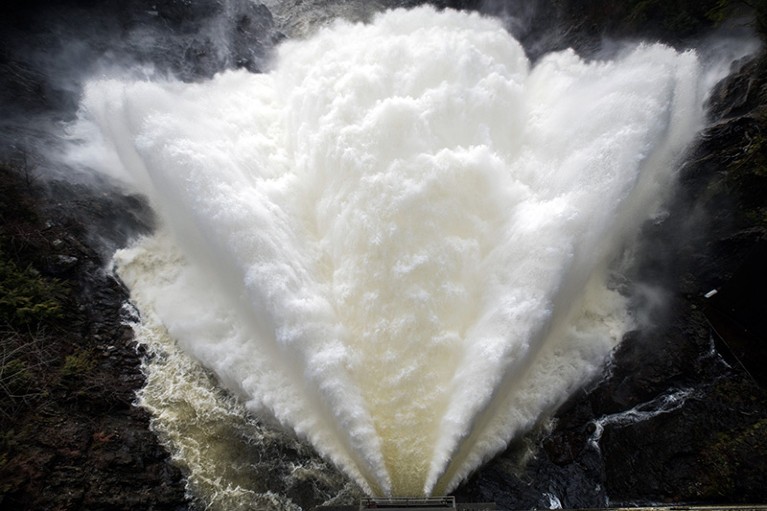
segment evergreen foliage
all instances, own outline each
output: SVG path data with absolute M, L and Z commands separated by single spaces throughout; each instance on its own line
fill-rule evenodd
M 0 249 L 0 323 L 17 327 L 22 327 L 42 323 L 50 323 L 63 317 L 62 299 L 66 294 L 66 289 L 63 283 L 54 278 L 44 278 L 30 266 L 21 268 Z

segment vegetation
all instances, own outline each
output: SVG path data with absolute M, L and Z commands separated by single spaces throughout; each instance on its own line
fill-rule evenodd
M 735 192 L 740 199 L 739 209 L 744 217 L 745 223 L 761 230 L 767 235 L 767 203 L 764 198 L 767 194 L 767 113 L 764 112 L 756 118 L 756 129 L 749 136 L 746 141 L 746 146 L 742 154 L 729 165 L 726 172 L 725 184 L 730 191 Z
M 755 482 L 748 479 L 755 476 L 746 467 L 757 467 L 760 462 L 760 456 L 764 453 L 767 440 L 767 419 L 760 419 L 749 425 L 733 431 L 721 432 L 716 435 L 713 442 L 701 455 L 700 463 L 707 468 L 707 477 L 698 483 L 702 486 L 702 492 L 709 500 L 713 500 L 737 493 Z
M 44 389 L 44 383 L 50 370 L 50 365 L 56 358 L 49 345 L 50 338 L 43 330 L 31 331 L 20 331 L 8 328 L 1 334 L 0 343 L 0 422 L 10 420 L 23 409 L 34 404 L 38 399 L 48 394 Z
M 87 225 L 117 234 L 133 212 L 141 221 L 142 202 L 121 198 L 63 182 L 40 183 L 23 160 L 13 165 L 0 163 L 0 509 L 178 509 L 184 500 L 180 473 L 165 465 L 166 456 L 148 430 L 147 417 L 131 405 L 143 378 L 131 341 L 131 328 L 122 324 L 120 312 L 125 296 L 122 285 L 101 271 L 105 261 L 88 243 Z
M 58 279 L 44 277 L 30 265 L 22 268 L 15 262 L 7 257 L 0 246 L 0 324 L 5 324 L 17 327 L 23 327 L 40 324 L 50 324 L 62 318 L 64 309 L 63 300 L 66 296 L 68 291 L 65 285 Z
M 41 247 L 51 246 L 35 208 L 31 194 L 33 187 L 29 174 L 20 168 L 5 165 L 0 167 L 0 219 L 2 223 L 0 227 L 0 421 L 9 420 L 24 408 L 35 403 L 37 399 L 45 395 L 44 385 L 55 373 L 50 367 L 56 359 L 52 332 L 64 332 L 71 301 L 71 288 L 62 280 L 44 274 L 41 270 Z

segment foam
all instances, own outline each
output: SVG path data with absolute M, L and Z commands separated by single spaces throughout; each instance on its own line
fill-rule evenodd
M 125 181 L 149 197 L 164 226 L 156 236 L 118 254 L 118 268 L 142 311 L 156 318 L 184 350 L 210 369 L 257 416 L 270 416 L 305 439 L 371 494 L 414 495 L 448 492 L 480 464 L 562 402 L 575 389 L 594 376 L 631 323 L 623 298 L 606 287 L 606 267 L 643 221 L 656 210 L 673 179 L 673 165 L 702 122 L 697 58 L 660 45 L 640 45 L 613 62 L 585 62 L 570 50 L 548 56 L 532 68 L 521 47 L 496 20 L 463 13 L 420 8 L 385 12 L 366 25 L 338 22 L 307 39 L 283 43 L 270 74 L 227 71 L 202 84 L 100 80 L 88 83 L 76 135 L 88 141 L 72 151 L 72 157 Z

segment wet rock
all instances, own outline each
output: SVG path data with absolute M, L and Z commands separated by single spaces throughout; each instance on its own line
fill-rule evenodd
M 79 260 L 77 257 L 68 255 L 58 255 L 52 257 L 48 266 L 46 272 L 54 276 L 61 276 L 71 271 L 79 264 Z
M 761 107 L 761 102 L 765 96 L 765 85 L 759 76 L 764 71 L 760 68 L 765 65 L 761 59 L 748 58 L 732 63 L 730 76 L 715 86 L 708 101 L 708 112 L 710 117 L 714 122 L 746 115 Z
M 764 393 L 736 375 L 723 377 L 690 399 L 682 408 L 624 428 L 618 427 L 606 428 L 601 442 L 606 468 L 606 485 L 612 500 L 619 502 L 632 502 L 638 499 L 672 502 L 754 502 L 763 499 L 761 484 L 753 484 L 762 476 L 763 470 L 759 463 L 750 463 L 750 459 L 764 454 L 767 441 L 757 433 L 763 429 L 762 419 L 766 410 Z M 749 452 L 740 452 L 724 446 L 731 442 L 748 445 Z M 744 397 L 735 397 L 732 393 L 737 390 Z

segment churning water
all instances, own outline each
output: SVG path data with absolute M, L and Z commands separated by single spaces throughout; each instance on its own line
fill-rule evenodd
M 623 252 L 639 225 L 655 213 L 673 179 L 674 164 L 699 127 L 702 116 L 698 63 L 695 54 L 657 45 L 637 46 L 611 61 L 584 61 L 571 51 L 549 55 L 532 67 L 522 48 L 496 20 L 458 12 L 421 9 L 388 11 L 366 24 L 337 22 L 306 39 L 282 43 L 268 74 L 228 71 L 205 82 L 102 80 L 88 83 L 76 135 L 89 142 L 76 148 L 77 158 L 121 179 L 149 197 L 162 223 L 157 233 L 116 254 L 117 267 L 142 315 L 141 337 L 157 354 L 143 400 L 155 412 L 155 427 L 180 446 L 175 454 L 211 496 L 225 488 L 246 492 L 248 484 L 204 457 L 238 456 L 236 445 L 213 447 L 175 424 L 212 414 L 231 415 L 243 431 L 267 420 L 297 434 L 370 494 L 417 495 L 449 492 L 477 467 L 552 410 L 598 371 L 631 323 L 624 298 L 609 286 L 608 265 Z M 238 401 L 215 395 L 202 371 L 193 378 L 189 355 L 202 364 Z M 191 394 L 212 403 L 190 411 Z M 239 433 L 244 445 L 254 445 L 255 433 Z

